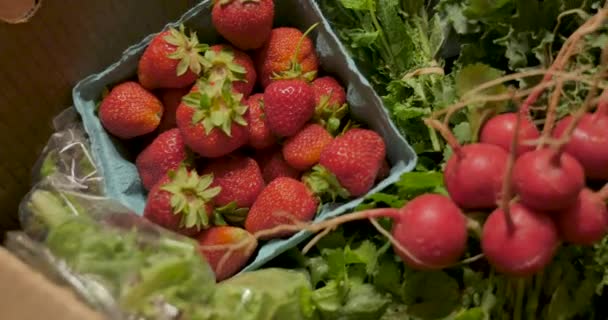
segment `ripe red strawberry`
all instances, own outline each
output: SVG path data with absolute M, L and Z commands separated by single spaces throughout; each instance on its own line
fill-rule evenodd
M 204 231 L 197 237 L 201 253 L 209 264 L 214 272 L 218 282 L 228 278 L 239 272 L 249 259 L 253 253 L 257 244 L 257 240 L 248 232 L 241 228 L 226 226 L 217 226 Z M 245 246 L 241 249 L 233 251 L 230 254 L 228 249 L 224 250 L 217 250 L 212 246 L 236 245 L 247 242 L 251 245 Z
M 150 190 L 156 183 L 166 176 L 168 171 L 176 169 L 187 160 L 188 156 L 185 144 L 179 130 L 175 128 L 165 132 L 156 137 L 151 144 L 146 147 L 136 158 L 136 166 L 143 185 L 146 190 Z
M 214 26 L 219 33 L 236 47 L 242 50 L 258 49 L 266 42 L 270 35 L 274 17 L 274 0 L 220 0 L 215 2 L 212 12 L 212 21 Z
M 245 229 L 253 234 L 263 230 L 268 230 L 280 225 L 289 225 L 294 223 L 294 220 L 304 222 L 309 221 L 313 219 L 317 211 L 318 201 L 307 187 L 301 182 L 292 178 L 280 177 L 271 182 L 260 194 L 250 210 L 245 222 Z M 293 232 L 278 231 L 269 235 L 258 237 L 264 239 L 283 237 L 293 234 Z
M 213 179 L 213 175 L 203 176 L 199 176 L 194 170 L 190 171 L 186 167 L 181 167 L 176 171 L 170 171 L 165 178 L 161 179 L 150 191 L 144 212 L 144 217 L 152 222 L 168 229 L 182 234 L 188 236 L 193 236 L 209 226 L 211 218 L 213 214 L 213 199 L 220 193 L 220 188 L 216 187 L 210 188 Z
M 248 111 L 246 115 L 249 131 L 249 145 L 256 149 L 265 149 L 270 147 L 276 143 L 276 139 L 268 127 L 264 110 L 263 94 L 256 94 L 249 97 L 247 101 Z
M 302 77 L 310 81 L 314 79 L 318 71 L 319 65 L 318 58 L 312 40 L 298 29 L 289 27 L 282 27 L 273 29 L 267 42 L 258 52 L 255 60 L 261 85 L 265 88 L 272 82 L 274 77 L 278 75 L 282 75 L 287 78 Z
M 158 94 L 162 103 L 164 107 L 163 117 L 158 128 L 159 132 L 163 132 L 177 127 L 176 118 L 176 112 L 177 108 L 181 102 L 181 100 L 185 95 L 189 93 L 190 88 L 178 88 L 174 89 L 164 89 Z
M 299 132 L 285 141 L 282 152 L 284 158 L 288 164 L 297 169 L 303 171 L 309 169 L 319 162 L 320 156 L 323 149 L 334 139 L 329 132 L 319 124 L 308 124 Z
M 232 82 L 213 83 L 203 81 L 193 87 L 192 92 L 185 97 L 177 110 L 177 123 L 186 144 L 189 148 L 203 157 L 216 158 L 229 154 L 247 143 L 248 139 L 247 121 L 243 117 L 248 107 L 242 104 L 243 94 L 233 92 Z
M 315 79 L 311 84 L 314 91 L 316 104 L 317 108 L 321 107 L 325 105 L 333 108 L 337 108 L 343 105 L 346 101 L 346 94 L 345 90 L 339 82 L 334 78 L 330 76 L 326 76 Z
M 380 181 L 385 179 L 386 178 L 390 175 L 391 168 L 387 160 L 385 160 L 387 159 L 383 160 L 382 164 L 378 172 L 378 174 L 376 180 L 376 181 Z
M 261 171 L 256 161 L 251 158 L 238 155 L 231 155 L 211 161 L 202 171 L 202 175 L 213 174 L 214 178 L 212 186 L 218 186 L 222 189 L 218 196 L 214 199 L 216 206 L 226 206 L 233 202 L 235 203 L 237 208 L 249 208 L 254 202 L 265 185 Z
M 315 111 L 314 98 L 314 94 L 310 85 L 303 80 L 295 79 L 290 80 L 282 80 L 274 82 L 265 89 L 264 96 L 264 108 L 268 125 L 271 131 L 276 135 L 280 137 L 287 137 L 295 135 L 312 117 Z
M 207 50 L 204 57 L 207 61 L 207 68 L 205 75 L 210 82 L 233 81 L 233 88 L 235 92 L 240 93 L 246 98 L 251 94 L 255 85 L 257 76 L 253 62 L 249 56 L 245 53 L 235 49 L 227 45 L 214 45 Z
M 102 101 L 99 107 L 99 117 L 104 128 L 117 137 L 124 139 L 129 139 L 147 134 L 154 131 L 159 126 L 163 112 L 163 108 L 162 104 L 153 94 L 149 92 L 136 82 L 128 81 L 114 87 L 110 92 Z
M 322 167 L 326 169 L 336 177 L 342 187 L 346 189 L 351 196 L 355 197 L 363 195 L 369 191 L 373 185 L 380 169 L 385 158 L 386 148 L 382 137 L 375 132 L 367 129 L 354 128 L 349 130 L 341 136 L 335 138 L 322 152 L 319 163 Z
M 183 24 L 179 30 L 172 28 L 159 34 L 153 38 L 151 42 L 145 50 L 139 61 L 138 70 L 138 75 L 139 81 L 146 89 L 150 90 L 158 88 L 181 88 L 190 86 L 195 82 L 202 70 L 204 60 L 200 53 L 207 49 L 207 45 L 199 43 L 196 34 L 191 32 L 190 36 L 186 36 Z
M 262 171 L 263 176 L 266 184 L 268 184 L 277 178 L 282 177 L 289 177 L 295 179 L 299 179 L 300 175 L 300 172 L 288 164 L 283 157 L 281 149 L 275 150 L 262 150 L 258 153 L 257 158 L 258 163 Z

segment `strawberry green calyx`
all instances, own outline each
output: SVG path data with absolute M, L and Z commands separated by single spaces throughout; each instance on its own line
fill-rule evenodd
M 331 95 L 325 95 L 321 97 L 320 102 L 315 111 L 313 119 L 315 122 L 323 126 L 333 136 L 337 135 L 339 131 L 341 124 L 342 119 L 349 113 L 349 107 L 346 103 L 340 106 L 334 105 L 330 105 L 329 102 L 331 98 Z
M 226 135 L 231 136 L 231 131 L 232 123 L 234 122 L 242 126 L 246 126 L 247 122 L 244 117 L 248 107 L 242 103 L 243 94 L 235 93 L 233 89 L 232 82 L 223 82 L 215 83 L 203 80 L 197 84 L 198 91 L 192 92 L 183 98 L 184 103 L 195 110 L 192 120 L 193 124 L 202 123 L 207 135 L 215 128 L 221 129 Z
M 195 170 L 189 171 L 183 166 L 176 170 L 169 172 L 170 181 L 160 188 L 172 194 L 170 201 L 174 214 L 181 215 L 181 226 L 187 228 L 195 227 L 200 230 L 208 226 L 210 222 L 209 219 L 209 212 L 207 212 L 207 204 L 220 193 L 222 187 L 216 187 L 210 188 L 213 181 L 213 174 L 199 176 Z
M 217 214 L 224 218 L 228 222 L 233 225 L 242 226 L 244 225 L 244 222 L 249 211 L 249 208 L 239 208 L 234 201 L 224 206 L 215 209 L 216 214 Z
M 307 29 L 299 40 L 295 50 L 294 55 L 291 60 L 288 70 L 281 72 L 277 73 L 273 73 L 272 79 L 276 80 L 297 79 L 303 79 L 308 82 L 310 82 L 316 78 L 317 71 L 311 71 L 306 73 L 302 73 L 302 66 L 298 59 L 301 49 L 302 44 L 307 35 L 320 24 L 317 22 Z
M 257 3 L 260 1 L 258 0 L 216 0 L 221 6 L 225 6 L 235 1 L 240 1 L 242 4 L 247 3 Z
M 191 31 L 189 36 L 186 36 L 185 31 L 185 27 L 182 23 L 178 30 L 174 28 L 169 28 L 169 35 L 164 36 L 164 40 L 168 43 L 177 47 L 175 51 L 167 56 L 169 59 L 180 60 L 176 70 L 178 77 L 184 74 L 189 70 L 198 75 L 202 73 L 203 67 L 208 63 L 201 54 L 210 47 L 206 44 L 199 43 L 199 42 L 196 32 Z
M 246 82 L 246 69 L 241 65 L 235 62 L 234 52 L 230 49 L 226 48 L 222 48 L 219 52 L 212 50 L 206 51 L 204 57 L 208 66 L 205 75 L 206 79 L 213 83 L 219 83 L 227 81 L 231 82 L 236 81 L 242 81 Z
M 340 184 L 336 176 L 327 169 L 320 165 L 315 165 L 302 179 L 309 189 L 318 197 L 323 200 L 327 200 L 333 202 L 339 199 L 347 199 L 350 197 L 350 193 Z

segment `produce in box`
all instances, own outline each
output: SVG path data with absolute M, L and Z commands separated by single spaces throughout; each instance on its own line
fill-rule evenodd
M 275 256 L 304 240 L 306 232 L 272 232 L 271 228 L 290 222 L 297 224 L 338 215 L 361 202 L 364 196 L 382 189 L 397 179 L 400 173 L 411 170 L 415 160 L 410 148 L 388 119 L 377 97 L 342 51 L 315 4 L 309 1 L 235 1 L 201 2 L 176 23 L 140 44 L 135 52 L 128 52 L 126 60 L 112 66 L 99 77 L 90 77 L 77 85 L 75 103 L 92 138 L 94 154 L 102 165 L 109 196 L 123 201 L 152 221 L 173 231 L 195 238 L 214 228 L 229 225 L 260 239 L 259 250 L 243 250 L 247 257 L 231 260 L 230 273 L 258 268 Z M 144 122 L 144 128 L 139 129 L 140 114 L 129 115 L 137 108 L 124 108 L 111 103 L 117 88 L 139 82 L 138 93 L 156 97 L 153 105 L 163 104 L 162 109 L 144 108 L 155 122 Z M 106 121 L 86 108 L 87 98 L 100 104 L 100 112 L 109 108 L 122 116 Z M 303 8 L 301 16 L 292 22 L 279 14 L 295 8 Z M 260 33 L 246 37 L 235 37 L 235 29 Z M 110 92 L 105 96 L 96 90 L 102 83 Z M 137 66 L 137 79 L 124 71 Z M 266 211 L 270 208 L 284 212 L 281 218 Z M 114 127 L 129 131 L 130 135 L 118 135 Z M 211 26 L 202 17 L 211 13 Z M 154 124 L 154 132 L 148 132 L 148 124 Z M 118 101 L 124 105 L 130 104 L 126 98 Z M 174 74 L 167 75 L 168 68 L 174 68 Z M 140 207 L 139 199 L 145 199 L 145 205 Z M 181 101 L 174 96 L 182 93 Z
M 309 270 L 314 291 L 302 290 L 309 299 L 300 297 L 299 311 L 288 314 L 333 319 L 579 319 L 604 319 L 600 304 L 606 271 L 605 252 L 608 223 L 605 180 L 602 170 L 602 120 L 606 104 L 604 23 L 607 15 L 598 2 L 504 2 L 482 5 L 476 2 L 439 1 L 430 17 L 424 2 L 401 3 L 381 0 L 376 2 L 320 1 L 344 42 L 381 95 L 392 117 L 410 138 L 421 158 L 415 172 L 405 173 L 395 185 L 383 193 L 371 193 L 354 213 L 323 221 L 310 222 L 318 202 L 368 193 L 370 184 L 386 175 L 386 160 L 377 155 L 390 151 L 380 128 L 380 145 L 374 131 L 358 128 L 357 121 L 341 122 L 348 114 L 348 104 L 332 91 L 340 82 L 323 75 L 314 80 L 320 70 L 307 44 L 302 53 L 286 58 L 292 43 L 275 51 L 272 44 L 289 34 L 310 34 L 297 29 L 281 27 L 280 32 L 268 31 L 268 46 L 253 44 L 262 51 L 255 56 L 257 78 L 266 92 L 250 104 L 242 78 L 225 81 L 243 69 L 202 74 L 190 108 L 215 104 L 202 97 L 206 94 L 228 106 L 227 118 L 198 113 L 207 135 L 213 130 L 230 138 L 231 130 L 252 119 L 242 108 L 252 108 L 263 117 L 247 134 L 263 142 L 245 143 L 240 140 L 222 147 L 241 149 L 221 152 L 212 159 L 195 159 L 201 170 L 214 163 L 257 162 L 258 170 L 238 182 L 256 175 L 255 184 L 266 183 L 264 190 L 250 189 L 258 198 L 249 205 L 238 199 L 224 201 L 211 215 L 188 203 L 214 203 L 221 192 L 206 192 L 213 185 L 190 166 L 175 168 L 190 185 L 173 191 L 181 195 L 174 205 L 195 213 L 179 222 L 201 229 L 211 222 L 217 225 L 200 232 L 201 251 L 208 259 L 220 280 L 234 274 L 261 239 L 290 235 L 303 230 L 320 233 L 303 248 L 292 250 L 269 264 Z M 445 61 L 437 54 L 450 45 L 461 49 Z M 289 87 L 305 94 L 298 98 L 279 95 Z M 444 43 L 448 31 L 458 34 L 460 43 Z M 247 273 L 233 278 L 247 283 Z M 266 61 L 275 52 L 281 61 Z M 354 221 L 369 220 L 373 228 Z M 246 8 L 243 2 L 227 11 Z M 209 178 L 218 168 L 203 173 Z M 329 95 L 318 97 L 329 86 Z

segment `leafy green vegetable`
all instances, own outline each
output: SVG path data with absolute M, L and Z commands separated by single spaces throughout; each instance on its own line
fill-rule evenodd
M 304 320 L 312 320 L 317 319 L 312 300 L 313 296 L 309 280 L 305 273 L 291 270 L 270 268 L 261 270 L 240 274 L 219 284 L 213 298 L 212 305 L 216 307 L 208 313 L 212 315 L 207 319 L 214 320 L 279 320 L 283 319 Z
M 458 99 L 474 98 L 507 93 L 508 87 L 530 87 L 540 80 L 540 76 L 522 78 L 473 93 L 472 89 L 483 83 L 511 73 L 550 66 L 566 38 L 603 4 L 598 0 L 531 0 L 441 0 L 437 1 L 359 0 L 317 0 L 356 63 L 380 95 L 394 122 L 417 152 L 419 159 L 415 172 L 404 174 L 399 181 L 382 192 L 369 197 L 357 210 L 378 207 L 402 207 L 410 199 L 422 193 L 445 193 L 441 169 L 452 151 L 435 132 L 427 128 L 421 120 L 453 103 Z M 517 280 L 495 275 L 484 260 L 436 273 L 416 272 L 407 268 L 387 249 L 391 247 L 366 223 L 351 223 L 328 235 L 331 240 L 320 242 L 311 256 L 307 257 L 292 253 L 299 265 L 309 269 L 324 306 L 335 312 L 348 303 L 348 289 L 359 284 L 371 284 L 378 294 L 389 294 L 391 298 L 381 319 L 544 319 L 607 319 L 608 313 L 600 308 L 607 295 L 604 289 L 608 282 L 608 239 L 590 249 L 568 246 L 561 248 L 553 264 L 542 273 L 529 279 Z M 510 110 L 513 105 L 506 103 L 471 103 L 451 117 L 449 124 L 459 143 L 476 142 L 482 122 L 495 113 Z M 601 32 L 589 36 L 566 70 L 584 68 L 587 75 L 597 71 L 599 50 L 608 43 L 608 27 L 604 26 Z M 558 118 L 571 112 L 581 105 L 590 86 L 581 82 L 568 82 L 563 89 L 563 98 L 558 106 Z M 479 251 L 478 236 L 472 236 L 467 257 Z M 535 108 L 531 115 L 536 119 L 544 119 L 544 108 Z M 548 96 L 546 92 L 535 105 L 546 106 Z M 357 248 L 363 248 L 358 259 L 348 259 Z M 468 213 L 476 218 L 482 223 L 486 214 Z M 376 252 L 376 260 L 369 259 Z
M 196 313 L 198 308 L 207 304 L 215 290 L 215 279 L 212 270 L 199 254 L 196 244 L 192 241 L 172 236 L 164 232 L 152 235 L 145 232 L 133 225 L 132 228 L 96 221 L 85 213 L 86 204 L 63 196 L 59 192 L 36 190 L 31 194 L 28 206 L 34 216 L 38 217 L 49 229 L 44 243 L 53 254 L 67 263 L 73 271 L 102 283 L 117 300 L 118 304 L 127 312 L 137 315 L 152 318 L 158 317 L 162 311 L 159 305 L 166 304 L 172 306 L 187 315 Z M 72 208 L 82 208 L 76 212 Z
M 410 199 L 425 193 L 432 193 L 447 194 L 443 181 L 443 173 L 438 171 L 428 171 L 418 172 L 414 171 L 403 174 L 397 182 L 390 188 L 384 192 L 374 194 L 369 196 L 364 203 L 358 206 L 356 210 L 361 210 L 381 206 L 400 208 Z
M 420 119 L 427 116 L 434 110 L 445 106 L 451 102 L 454 96 L 451 87 L 452 80 L 444 76 L 443 61 L 438 56 L 445 39 L 441 23 L 438 15 L 428 16 L 424 1 L 372 0 L 352 1 L 319 0 L 325 14 L 331 21 L 343 41 L 361 69 L 367 72 L 368 76 L 377 92 L 381 95 L 394 121 L 418 153 L 442 151 L 442 143 L 435 133 L 427 128 Z
M 503 70 L 515 71 L 520 69 L 539 65 L 547 68 L 551 63 L 556 49 L 560 48 L 564 39 L 589 16 L 591 11 L 598 8 L 600 1 L 579 0 L 553 1 L 531 0 L 532 1 L 510 0 L 489 1 L 485 0 L 441 0 L 436 9 L 442 17 L 443 23 L 455 31 L 462 46 L 462 51 L 458 58 L 458 63 L 462 65 L 479 62 L 488 64 Z

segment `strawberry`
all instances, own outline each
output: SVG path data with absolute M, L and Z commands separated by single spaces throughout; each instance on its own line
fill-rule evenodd
M 320 125 L 316 124 L 308 124 L 299 132 L 285 141 L 282 151 L 284 158 L 288 164 L 297 169 L 303 171 L 309 169 L 319 162 L 320 156 L 323 150 L 333 139 L 332 135 L 324 128 Z
M 267 42 L 257 53 L 255 61 L 258 70 L 258 74 L 262 87 L 265 88 L 273 82 L 276 77 L 287 78 L 302 77 L 311 82 L 316 76 L 319 66 L 318 58 L 312 41 L 306 34 L 312 30 L 312 28 L 303 34 L 300 30 L 289 27 L 281 27 L 273 29 Z
M 234 91 L 241 94 L 246 98 L 251 94 L 255 85 L 257 76 L 253 62 L 247 54 L 241 51 L 236 50 L 230 46 L 226 45 L 216 45 L 209 48 L 205 54 L 205 58 L 208 64 L 205 75 L 210 82 L 232 81 Z
M 382 164 L 378 172 L 378 174 L 376 178 L 376 181 L 381 181 L 388 177 L 390 174 L 391 168 L 387 160 L 383 160 Z
M 164 107 L 163 117 L 158 128 L 159 132 L 163 132 L 177 127 L 176 120 L 176 112 L 177 108 L 181 102 L 181 100 L 185 95 L 189 93 L 190 88 L 178 88 L 174 89 L 164 89 L 158 94 L 162 103 Z
M 146 190 L 150 190 L 153 186 L 165 176 L 169 170 L 177 169 L 183 162 L 187 161 L 188 155 L 183 139 L 178 129 L 172 129 L 161 134 L 154 139 L 152 143 L 145 148 L 136 158 L 136 166 L 143 185 Z
M 172 28 L 155 36 L 145 50 L 139 61 L 138 68 L 138 78 L 143 87 L 149 90 L 160 88 L 181 88 L 191 86 L 196 80 L 201 72 L 205 62 L 200 53 L 207 49 L 207 45 L 200 44 L 195 33 L 191 32 L 189 37 L 185 35 L 185 28 L 182 24 L 179 30 Z
M 347 131 L 341 136 L 336 137 L 332 142 L 325 147 L 321 154 L 319 165 L 313 168 L 313 173 L 306 178 L 307 185 L 318 195 L 327 192 L 334 192 L 343 197 L 349 196 L 356 197 L 363 195 L 369 191 L 374 183 L 385 158 L 386 148 L 382 137 L 375 132 L 367 129 L 354 128 Z M 336 186 L 335 180 L 347 193 L 343 189 L 333 190 L 323 190 L 329 187 Z M 325 183 L 315 183 L 316 179 L 325 180 Z
M 270 130 L 267 123 L 264 109 L 263 94 L 256 94 L 249 97 L 247 101 L 248 109 L 246 116 L 249 132 L 249 145 L 256 149 L 265 149 L 270 147 L 276 143 L 276 139 Z
M 226 279 L 232 276 L 242 269 L 253 253 L 257 244 L 257 240 L 248 232 L 242 228 L 227 226 L 216 226 L 204 231 L 196 238 L 199 244 L 200 252 L 205 258 L 214 272 L 218 282 Z M 224 250 L 218 250 L 210 247 L 217 246 L 236 245 L 249 241 L 250 246 L 245 246 L 241 249 L 230 252 L 228 249 Z
M 315 112 L 314 94 L 310 85 L 303 80 L 296 79 L 290 80 L 282 80 L 274 82 L 267 87 L 264 93 L 264 98 L 266 118 L 270 130 L 276 135 L 280 137 L 287 137 L 295 135 L 311 118 Z
M 258 49 L 266 42 L 270 35 L 272 28 L 274 16 L 274 0 L 220 0 L 215 2 L 212 11 L 212 22 L 218 33 L 224 37 L 236 47 L 242 50 Z
M 311 84 L 314 92 L 316 104 L 315 110 L 314 121 L 327 128 L 330 133 L 334 134 L 338 132 L 340 127 L 340 122 L 348 113 L 348 107 L 346 104 L 346 94 L 345 90 L 335 78 L 329 76 L 325 76 L 314 80 Z
M 332 108 L 336 108 L 342 106 L 346 101 L 346 94 L 345 90 L 339 82 L 334 78 L 330 76 L 326 76 L 315 79 L 311 84 L 313 88 L 317 108 L 325 106 L 325 105 Z
M 190 171 L 184 166 L 175 171 L 169 171 L 166 177 L 160 180 L 150 191 L 144 212 L 144 217 L 152 222 L 168 229 L 182 234 L 188 236 L 194 236 L 202 230 L 210 225 L 210 221 L 213 214 L 213 200 L 222 190 L 218 187 L 209 188 L 213 180 L 213 175 L 199 176 L 194 170 Z
M 288 164 L 283 157 L 282 151 L 279 149 L 277 150 L 264 150 L 264 153 L 258 154 L 257 159 L 258 163 L 260 166 L 266 184 L 268 184 L 277 178 L 282 177 L 289 177 L 295 179 L 299 179 L 300 175 L 300 172 Z
M 216 158 L 226 155 L 246 144 L 248 140 L 247 122 L 243 117 L 247 110 L 246 106 L 242 104 L 243 94 L 233 92 L 232 82 L 224 81 L 217 83 L 211 83 L 202 81 L 193 87 L 192 91 L 183 100 L 177 110 L 177 123 L 186 144 L 189 148 L 203 157 Z
M 238 155 L 234 155 L 212 160 L 202 171 L 202 175 L 211 174 L 214 176 L 212 186 L 220 187 L 221 191 L 214 200 L 216 207 L 224 207 L 218 209 L 219 213 L 223 213 L 231 222 L 236 223 L 242 222 L 242 217 L 246 214 L 246 210 L 238 210 L 241 209 L 248 209 L 254 202 L 264 187 L 265 183 L 260 169 L 256 161 L 251 158 Z
M 253 234 L 264 230 L 268 230 L 281 225 L 289 225 L 294 223 L 294 220 L 304 222 L 312 220 L 317 210 L 318 201 L 307 187 L 301 182 L 291 178 L 281 177 L 272 181 L 260 194 L 248 213 L 245 223 L 245 229 Z M 278 231 L 265 235 L 260 235 L 259 239 L 265 239 L 283 237 L 294 233 L 287 231 Z
M 99 118 L 104 127 L 112 134 L 123 139 L 129 139 L 147 134 L 153 132 L 159 126 L 163 112 L 163 108 L 162 104 L 153 94 L 149 92 L 136 82 L 128 81 L 114 87 L 102 101 L 99 107 Z

